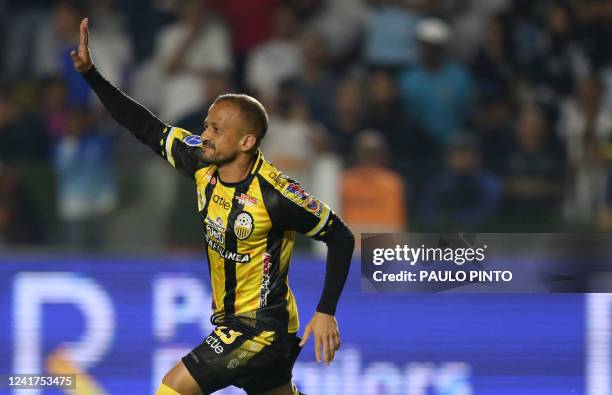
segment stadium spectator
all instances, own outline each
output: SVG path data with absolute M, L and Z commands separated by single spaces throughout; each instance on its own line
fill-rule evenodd
M 488 21 L 485 27 L 482 41 L 471 64 L 470 68 L 475 78 L 479 94 L 486 97 L 496 96 L 501 97 L 507 96 L 513 94 L 512 85 L 517 77 L 515 67 L 510 56 L 509 45 L 503 32 L 503 26 L 502 19 L 498 16 L 492 16 Z M 486 100 L 480 103 L 486 104 Z
M 26 244 L 39 244 L 42 240 L 42 228 L 37 208 L 19 179 L 17 172 L 15 168 L 9 168 L 0 163 L 0 246 L 4 246 Z
M 543 112 L 536 107 L 530 106 L 523 109 L 520 113 L 515 135 L 515 140 L 507 156 L 504 174 L 504 181 L 506 189 L 506 204 L 504 208 L 504 214 L 508 223 L 520 220 L 521 229 L 540 230 L 553 230 L 552 224 L 557 224 L 560 217 L 560 206 L 562 195 L 562 175 L 564 170 L 562 152 L 559 142 L 555 137 Z
M 275 12 L 273 20 L 272 36 L 265 42 L 250 52 L 246 66 L 246 82 L 248 88 L 266 102 L 274 102 L 281 82 L 296 77 L 300 72 L 302 65 L 302 57 L 299 43 L 297 39 L 298 27 L 293 10 L 287 6 L 280 6 Z
M 48 158 L 49 145 L 49 141 L 43 130 L 40 118 L 37 114 L 32 114 L 20 108 L 11 97 L 9 89 L 0 87 L 0 160 L 6 165 L 25 165 L 30 162 L 34 161 L 43 161 Z
M 41 107 L 42 113 L 42 118 L 44 125 L 44 129 L 49 138 L 53 140 L 59 139 L 65 131 L 69 112 L 67 97 L 66 87 L 63 81 L 59 78 L 49 78 L 41 81 L 42 99 Z
M 4 0 L 0 2 L 0 42 L 0 74 L 7 78 L 18 79 L 27 79 L 35 73 L 35 62 L 31 62 L 31 53 L 38 36 L 39 28 L 48 22 L 49 4 L 48 0 L 31 0 L 26 2 Z
M 415 36 L 416 27 L 422 16 L 415 12 L 402 1 L 394 0 L 368 0 L 369 6 L 365 22 L 363 59 L 368 66 L 384 67 L 396 70 L 415 63 L 418 56 L 418 48 Z
M 164 226 L 164 238 L 170 248 L 174 251 L 199 251 L 201 247 L 201 219 L 193 213 L 198 210 L 196 201 L 193 197 L 194 193 L 193 184 L 187 177 L 174 177 L 176 184 L 176 194 L 170 202 L 171 208 L 167 220 L 167 226 Z M 232 92 L 231 81 L 226 73 L 212 72 L 207 72 L 201 84 L 205 98 L 203 107 L 188 114 L 177 122 L 176 126 L 183 128 L 195 134 L 199 134 L 204 129 L 204 119 L 210 106 L 218 95 Z
M 473 137 L 466 135 L 457 135 L 450 140 L 447 155 L 447 169 L 427 185 L 419 197 L 417 204 L 417 214 L 419 222 L 426 230 L 435 231 L 468 231 L 478 229 L 483 229 L 494 220 L 498 210 L 501 196 L 501 185 L 497 178 L 481 168 L 481 155 L 478 149 L 478 144 Z
M 348 77 L 340 82 L 335 93 L 334 116 L 333 123 L 329 130 L 332 141 L 332 146 L 335 151 L 346 159 L 351 148 L 356 134 L 364 128 L 365 114 L 364 85 L 362 81 L 356 77 Z
M 201 107 L 187 114 L 176 123 L 176 125 L 193 133 L 196 133 L 201 131 L 203 127 L 205 117 L 209 107 L 219 95 L 231 92 L 232 90 L 232 85 L 227 73 L 212 71 L 210 71 L 201 76 L 200 85 L 204 99 L 203 103 Z
M 503 173 L 506 163 L 508 152 L 513 142 L 513 132 L 514 115 L 512 105 L 509 97 L 500 92 L 496 93 L 492 92 L 486 95 L 483 91 L 480 97 L 477 114 L 475 121 L 475 131 L 477 132 L 480 143 L 480 150 L 482 154 L 483 166 L 486 170 L 498 175 Z
M 558 130 L 567 147 L 567 155 L 572 171 L 570 184 L 564 208 L 566 219 L 571 222 L 581 224 L 593 224 L 596 216 L 604 202 L 607 168 L 604 150 L 612 135 L 612 110 L 603 106 L 604 88 L 602 83 L 598 76 L 590 75 L 577 82 L 575 96 L 564 103 L 561 110 L 561 115 L 558 124 Z
M 102 247 L 106 236 L 106 223 L 108 215 L 116 208 L 118 195 L 111 163 L 111 142 L 109 137 L 89 128 L 87 113 L 83 109 L 72 109 L 69 115 L 66 130 L 56 147 L 54 161 L 58 186 L 57 206 L 58 216 L 62 223 L 62 230 L 61 241 L 66 247 L 77 249 L 96 249 Z
M 354 163 L 342 174 L 341 198 L 342 216 L 356 233 L 371 232 L 402 232 L 406 230 L 407 222 L 405 192 L 406 186 L 401 176 L 388 167 L 388 158 L 387 145 L 383 137 L 379 132 L 372 130 L 366 130 L 359 133 L 355 141 L 353 152 Z
M 610 47 L 609 43 L 612 38 L 612 32 L 610 29 L 610 19 L 612 16 L 612 1 L 608 0 L 569 0 L 569 4 L 576 21 L 576 31 L 580 45 L 587 55 L 592 70 L 598 70 L 603 66 L 610 63 L 609 51 Z
M 200 0 L 181 0 L 181 6 L 177 7 L 178 21 L 162 29 L 157 37 L 154 60 L 161 71 L 163 96 L 160 105 L 160 116 L 168 122 L 174 122 L 192 111 L 201 107 L 204 100 L 201 87 L 201 78 L 207 71 L 224 72 L 229 72 L 232 64 L 230 41 L 229 34 L 225 26 L 211 15 Z
M 473 115 L 476 95 L 475 88 L 471 77 L 466 68 L 460 64 L 449 59 L 446 55 L 446 45 L 449 40 L 451 33 L 449 26 L 444 22 L 438 19 L 427 19 L 418 24 L 417 34 L 420 46 L 420 55 L 419 64 L 403 73 L 400 80 L 401 95 L 405 103 L 405 111 L 412 116 L 427 135 L 441 147 L 462 130 L 466 121 Z
M 50 17 L 38 30 L 38 35 L 34 44 L 32 60 L 34 64 L 35 75 L 38 77 L 59 76 L 65 81 L 68 95 L 68 102 L 70 106 L 87 107 L 90 103 L 90 93 L 86 84 L 71 68 L 71 59 L 69 53 L 71 49 L 78 45 L 78 30 L 80 21 L 86 11 L 77 0 L 60 0 L 53 7 Z
M 350 68 L 351 64 L 355 62 L 359 54 L 358 50 L 361 44 L 360 40 L 368 9 L 365 0 L 328 0 L 324 2 L 322 10 L 313 20 L 305 23 L 304 29 L 308 31 L 314 31 L 320 34 L 324 37 L 333 62 L 340 67 L 346 66 Z
M 131 38 L 127 32 L 124 16 L 115 7 L 115 0 L 98 0 L 92 3 L 91 14 L 96 16 L 92 21 L 92 31 L 91 29 L 92 40 L 91 51 L 101 72 L 105 74 L 109 80 L 115 83 L 119 86 L 125 86 L 127 78 L 127 73 L 133 62 L 133 51 Z
M 239 91 L 245 90 L 245 72 L 247 56 L 254 49 L 265 42 L 270 37 L 273 24 L 274 10 L 281 4 L 281 0 L 250 0 L 245 2 L 244 0 L 208 0 L 208 4 L 222 16 L 229 27 L 231 32 L 231 42 L 234 59 L 234 71 L 233 80 L 234 84 Z
M 608 232 L 612 231 L 612 167 L 609 166 L 608 171 L 606 183 L 605 203 L 598 213 L 598 227 L 601 231 Z M 612 147 L 608 143 L 608 156 L 607 154 L 608 163 L 612 162 L 612 158 L 609 153 Z
M 278 99 L 270 115 L 268 134 L 270 136 L 262 142 L 262 149 L 266 156 L 266 159 L 270 161 L 282 171 L 293 178 L 302 180 L 304 184 L 309 185 L 309 179 L 308 175 L 310 166 L 324 146 L 326 139 L 325 132 L 321 125 L 312 120 L 305 102 L 297 93 L 294 87 L 290 84 L 281 84 Z
M 331 73 L 328 67 L 328 62 L 329 54 L 324 37 L 320 34 L 313 32 L 307 32 L 301 36 L 301 47 L 303 64 L 298 76 L 292 81 L 298 93 L 305 100 L 312 118 L 328 127 L 333 124 L 333 96 L 329 93 L 335 91 L 336 85 L 333 73 Z
M 492 17 L 504 13 L 508 8 L 511 2 L 508 0 L 490 0 L 485 2 L 478 0 L 465 0 L 458 2 L 445 2 L 442 4 L 446 5 L 444 15 L 450 18 L 450 22 L 453 31 L 452 44 L 450 49 L 450 53 L 463 61 L 468 62 L 474 58 L 479 47 L 487 34 L 488 25 Z
M 364 123 L 366 128 L 377 130 L 382 133 L 389 147 L 389 151 L 393 159 L 392 166 L 403 174 L 409 173 L 413 176 L 418 176 L 426 166 L 425 161 L 430 161 L 432 149 L 431 143 L 403 110 L 392 74 L 381 69 L 374 69 L 368 74 L 367 85 L 367 103 Z M 417 161 L 420 169 L 414 172 L 414 165 Z
M 541 44 L 538 48 L 532 63 L 527 70 L 527 77 L 535 90 L 536 96 L 539 100 L 555 106 L 573 92 L 576 76 L 584 74 L 588 67 L 588 61 L 580 46 L 577 45 L 574 25 L 569 7 L 560 2 L 549 7 L 545 16 L 545 34 Z

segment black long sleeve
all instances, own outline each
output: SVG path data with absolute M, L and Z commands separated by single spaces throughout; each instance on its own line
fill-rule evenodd
M 328 248 L 325 279 L 322 295 L 316 310 L 326 314 L 335 315 L 337 305 L 348 275 L 355 242 L 354 236 L 350 229 L 343 223 L 341 219 L 332 213 L 330 221 L 332 221 L 323 240 L 326 242 Z
M 128 96 L 103 77 L 93 65 L 90 70 L 83 74 L 84 78 L 94 91 L 114 119 L 137 137 L 141 142 L 150 146 L 159 154 L 160 150 L 159 139 L 167 125 L 165 124 L 146 108 Z

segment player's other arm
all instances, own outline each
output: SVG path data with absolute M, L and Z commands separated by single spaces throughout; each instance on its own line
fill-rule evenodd
M 340 337 L 335 315 L 337 305 L 348 275 L 355 242 L 353 234 L 340 218 L 324 203 L 304 191 L 299 184 L 288 179 L 280 192 L 280 221 L 285 228 L 296 230 L 317 240 L 325 242 L 328 248 L 325 279 L 322 294 L 315 313 L 310 322 L 306 326 L 303 339 L 300 345 L 304 345 L 312 333 L 315 344 L 315 353 L 318 362 L 331 362 L 334 358 L 335 351 L 340 347 Z
M 100 74 L 93 64 L 88 44 L 89 37 L 88 24 L 88 19 L 84 18 L 80 25 L 80 40 L 78 50 L 72 50 L 71 55 L 75 69 L 81 73 L 114 119 L 132 133 L 142 142 L 150 146 L 159 154 L 161 150 L 159 142 L 164 130 L 169 127 L 147 109 L 122 92 Z
M 342 291 L 348 275 L 351 260 L 355 244 L 355 238 L 352 232 L 336 213 L 330 212 L 330 218 L 326 227 L 327 231 L 322 235 L 316 238 L 326 243 L 328 248 L 327 256 L 325 282 L 320 300 L 317 307 L 317 312 L 330 315 L 335 315 L 337 305 Z
M 336 214 L 330 211 L 329 217 L 321 231 L 317 232 L 313 237 L 326 243 L 328 248 L 326 265 L 325 278 L 322 294 L 315 313 L 305 329 L 303 339 L 300 345 L 304 345 L 312 333 L 314 338 L 316 359 L 319 363 L 323 361 L 327 364 L 334 360 L 335 352 L 340 346 L 340 338 L 338 326 L 335 316 L 336 308 L 348 275 L 355 242 L 353 233 Z

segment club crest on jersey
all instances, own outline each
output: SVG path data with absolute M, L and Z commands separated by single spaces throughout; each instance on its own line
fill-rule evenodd
M 234 224 L 234 232 L 236 236 L 239 240 L 244 240 L 248 238 L 252 233 L 254 227 L 254 223 L 253 218 L 251 214 L 243 211 L 237 217 Z
M 236 196 L 236 198 L 240 204 L 244 206 L 247 205 L 256 205 L 257 203 L 257 199 L 247 194 L 243 193 L 239 196 Z
M 199 146 L 202 144 L 201 137 L 197 135 L 189 135 L 185 137 L 184 137 L 182 141 L 187 145 L 192 147 Z

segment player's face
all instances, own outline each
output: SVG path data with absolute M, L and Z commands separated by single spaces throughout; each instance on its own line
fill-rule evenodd
M 243 134 L 244 124 L 240 116 L 239 110 L 237 106 L 228 102 L 219 102 L 210 107 L 204 123 L 204 129 L 201 135 L 202 141 L 202 155 L 205 160 L 211 163 L 219 165 L 225 164 L 233 161 L 241 150 L 241 145 Z

